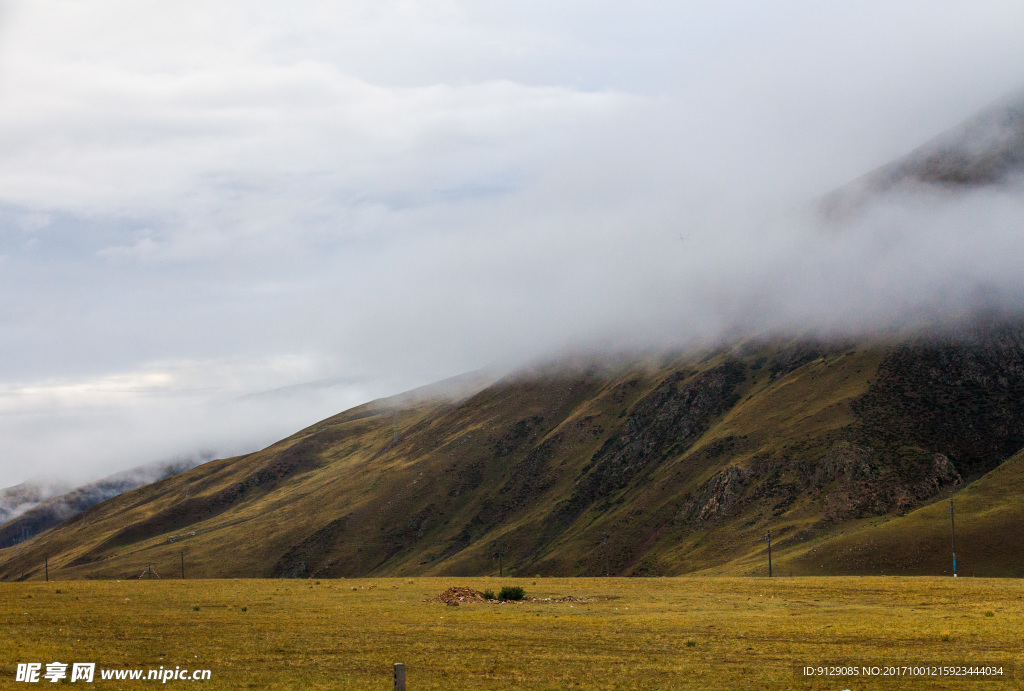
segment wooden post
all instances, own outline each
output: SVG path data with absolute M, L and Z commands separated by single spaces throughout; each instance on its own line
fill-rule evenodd
M 394 691 L 406 691 L 406 671 L 403 663 L 394 663 Z
M 181 554 L 181 576 L 183 580 L 185 578 L 184 563 L 184 552 L 182 549 Z
M 45 571 L 45 579 L 47 583 L 48 581 L 48 557 L 46 557 L 45 559 L 44 557 Z

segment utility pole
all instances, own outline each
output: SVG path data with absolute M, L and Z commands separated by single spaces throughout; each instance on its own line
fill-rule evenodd
M 768 547 L 768 575 L 770 579 L 772 576 L 772 569 L 771 546 L 771 541 L 770 528 L 766 534 L 764 539 L 768 540 L 767 541 Z
M 503 563 L 502 559 L 503 553 L 502 548 L 497 545 L 496 541 L 492 541 L 492 546 L 495 550 L 493 557 L 497 557 L 499 562 L 499 577 L 503 576 Z
M 951 544 L 953 563 L 953 577 L 957 577 L 956 557 L 955 548 L 955 524 L 953 498 L 951 496 L 949 502 L 951 526 Z

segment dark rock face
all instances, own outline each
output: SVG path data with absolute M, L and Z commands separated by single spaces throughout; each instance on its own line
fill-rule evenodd
M 676 520 L 686 522 L 693 528 L 698 528 L 713 520 L 730 515 L 746 501 L 745 491 L 755 475 L 755 470 L 748 468 L 730 466 L 717 473 L 705 483 L 696 495 L 685 504 Z
M 734 388 L 745 379 L 745 372 L 742 364 L 730 362 L 691 377 L 685 372 L 678 372 L 637 403 L 621 428 L 594 454 L 572 496 L 560 505 L 557 514 L 561 522 L 571 522 L 592 504 L 620 490 L 651 467 L 671 456 L 685 452 L 715 420 L 738 401 Z
M 885 459 L 878 458 L 871 449 L 844 443 L 834 445 L 819 464 L 811 483 L 811 488 L 822 497 L 822 519 L 828 521 L 838 521 L 912 510 L 943 488 L 961 481 L 952 464 L 946 456 L 913 448 L 902 448 L 898 456 Z
M 803 495 L 821 503 L 821 519 L 826 522 L 835 522 L 914 509 L 943 489 L 962 482 L 947 456 L 906 446 L 893 456 L 879 456 L 870 448 L 839 441 L 817 462 L 803 462 L 787 457 L 761 457 L 748 467 L 729 466 L 719 471 L 684 499 L 674 522 L 695 531 L 719 521 L 750 512 L 751 507 L 761 501 L 765 515 L 778 516 L 786 511 Z
M 883 360 L 872 388 L 853 405 L 858 421 L 855 437 L 860 444 L 891 450 L 911 444 L 947 456 L 962 475 L 971 476 L 988 471 L 1024 446 L 1024 326 L 1008 326 L 967 339 L 905 345 L 895 349 Z
M 530 418 L 520 420 L 514 424 L 510 430 L 496 441 L 494 445 L 494 456 L 498 458 L 510 455 L 526 442 L 535 432 L 543 421 L 543 416 L 534 416 Z

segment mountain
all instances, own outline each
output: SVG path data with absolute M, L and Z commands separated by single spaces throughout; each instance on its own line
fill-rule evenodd
M 69 490 L 70 486 L 63 483 L 30 481 L 0 490 L 0 525 L 7 522 L 38 505 L 45 500 Z
M 841 220 L 848 218 L 872 202 L 893 195 L 929 191 L 949 194 L 978 189 L 1020 184 L 1024 179 L 1024 89 L 1002 99 L 961 124 L 947 131 L 903 157 L 876 170 L 825 196 L 819 203 L 819 208 L 826 218 Z
M 460 398 L 423 396 L 373 402 L 336 415 L 252 455 L 216 460 L 113 498 L 13 550 L 0 550 L 0 579 L 35 578 L 47 557 L 52 578 L 121 578 L 135 576 L 150 564 L 161 574 L 177 574 L 184 563 L 189 576 L 333 576 L 484 573 L 496 568 L 495 556 L 518 574 L 661 574 L 757 571 L 769 529 L 780 568 L 799 573 L 857 573 L 877 562 L 910 564 L 919 550 L 897 537 L 926 525 L 942 534 L 945 514 L 931 506 L 969 483 L 977 512 L 1015 516 L 1019 494 L 994 495 L 999 473 L 1012 474 L 1024 443 L 1024 324 L 988 323 L 943 336 L 857 344 L 807 340 L 757 342 L 625 363 L 554 365 L 508 377 Z M 978 575 L 1020 573 L 1015 543 L 996 541 L 970 565 Z M 912 568 L 942 572 L 942 545 L 936 542 L 934 559 Z
M 0 491 L 0 545 L 12 546 L 25 540 L 79 514 L 92 506 L 124 492 L 183 471 L 198 464 L 200 460 L 178 460 L 142 466 L 115 474 L 97 481 L 72 488 L 61 484 L 30 482 Z

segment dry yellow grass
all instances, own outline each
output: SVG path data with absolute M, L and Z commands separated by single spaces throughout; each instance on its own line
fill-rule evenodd
M 13 680 L 17 662 L 97 662 L 99 668 L 209 667 L 214 675 L 207 688 L 295 689 L 300 688 L 390 689 L 392 662 L 406 663 L 410 689 L 680 689 L 789 688 L 826 689 L 1020 688 L 1020 681 L 821 681 L 808 683 L 793 676 L 796 664 L 976 663 L 1013 660 L 1022 654 L 1024 584 L 1014 579 L 855 578 L 748 578 L 558 579 L 436 578 L 332 580 L 83 581 L 0 583 L 0 687 L 30 688 Z M 533 597 L 581 595 L 591 602 L 447 605 L 423 601 L 454 585 L 497 590 L 502 585 L 520 585 Z M 100 682 L 98 688 L 145 688 L 155 682 Z M 171 687 L 194 682 L 169 681 Z

